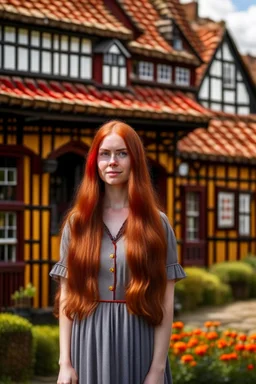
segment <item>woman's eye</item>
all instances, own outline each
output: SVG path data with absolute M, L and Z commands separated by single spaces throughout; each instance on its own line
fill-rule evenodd
M 109 156 L 109 152 L 105 151 L 103 152 L 102 153 L 101 151 L 100 156 Z
M 123 151 L 122 150 L 119 154 L 120 157 L 122 158 L 127 156 L 127 152 Z

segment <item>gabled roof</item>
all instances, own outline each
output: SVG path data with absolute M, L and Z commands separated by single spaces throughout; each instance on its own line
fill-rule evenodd
M 0 16 L 12 20 L 48 26 L 64 28 L 70 30 L 75 30 L 92 34 L 127 39 L 132 39 L 132 32 L 123 25 L 111 12 L 105 5 L 103 0 L 65 0 L 64 2 L 59 0 L 0 0 Z
M 116 45 L 121 52 L 126 58 L 130 58 L 131 56 L 127 49 L 125 48 L 119 40 L 115 39 L 110 39 L 112 40 L 107 40 L 100 43 L 94 48 L 94 52 L 99 53 L 108 53 L 110 49 L 113 45 Z
M 130 91 L 123 92 L 98 89 L 94 86 L 75 83 L 52 81 L 48 81 L 37 79 L 1 76 L 0 79 L 0 103 L 4 106 L 19 107 L 28 108 L 35 111 L 44 110 L 63 112 L 69 112 L 73 114 L 93 114 L 109 116 L 135 117 L 145 119 L 164 119 L 177 122 L 185 122 L 203 124 L 207 124 L 211 115 L 208 111 L 197 103 L 193 98 L 188 95 L 178 91 L 174 92 L 166 89 L 141 86 L 130 87 Z
M 238 116 L 230 115 L 229 118 L 226 114 L 226 118 L 216 118 L 212 119 L 207 129 L 201 128 L 196 129 L 178 142 L 178 149 L 182 156 L 195 159 L 198 158 L 211 160 L 215 159 L 229 161 L 252 161 L 256 162 L 256 117 L 252 115 L 250 116 Z
M 156 0 L 115 0 L 134 25 L 137 33 L 125 26 L 121 19 L 119 20 L 103 0 L 33 0 L 0 0 L 0 17 L 12 20 L 17 20 L 26 23 L 48 26 L 83 32 L 94 35 L 125 39 L 130 41 L 129 46 L 132 52 L 145 55 L 192 64 L 197 66 L 201 63 L 200 52 L 200 44 L 195 33 L 191 29 L 178 0 L 157 0 L 161 7 L 159 8 Z M 191 46 L 191 50 L 176 51 L 171 45 L 161 34 L 158 29 L 157 23 L 167 17 L 172 18 L 178 26 Z M 158 9 L 166 6 L 168 11 L 165 15 Z

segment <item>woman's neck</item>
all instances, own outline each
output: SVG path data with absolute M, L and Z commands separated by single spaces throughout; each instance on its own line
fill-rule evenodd
M 128 194 L 127 185 L 123 186 L 115 186 L 105 185 L 104 205 L 104 209 L 106 209 L 110 208 L 115 210 L 119 210 L 124 208 L 128 208 L 129 204 L 128 203 Z

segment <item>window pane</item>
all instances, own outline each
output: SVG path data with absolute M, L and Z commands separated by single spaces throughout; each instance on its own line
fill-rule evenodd
M 7 168 L 7 176 L 8 174 L 7 179 L 9 183 L 10 181 L 13 185 L 14 182 L 16 182 L 16 170 L 10 169 L 8 170 Z
M 110 84 L 110 67 L 106 65 L 104 65 L 103 68 L 103 84 L 107 84 L 106 85 Z
M 91 79 L 92 75 L 91 62 L 91 57 L 81 57 L 81 78 L 86 79 Z
M 42 44 L 43 48 L 49 48 L 50 50 L 51 46 L 51 34 L 47 33 L 43 33 L 42 38 Z
M 54 74 L 59 74 L 59 53 L 54 53 Z
M 239 234 L 242 235 L 250 235 L 250 216 L 239 215 Z
M 48 74 L 52 73 L 51 72 L 51 54 L 52 53 L 48 52 L 43 51 L 42 54 L 42 72 Z
M 125 61 L 125 57 L 120 55 L 118 58 L 118 62 L 119 66 L 124 66 L 126 64 Z
M 4 68 L 7 69 L 15 69 L 15 47 L 6 45 L 4 48 Z
M 26 48 L 18 48 L 18 69 L 20 70 L 27 71 L 28 69 L 28 49 Z
M 40 33 L 37 31 L 32 31 L 31 36 L 31 45 L 37 47 L 39 47 L 40 43 Z
M 35 50 L 32 49 L 31 52 L 31 71 L 34 72 L 39 72 L 39 51 Z
M 5 27 L 4 30 L 4 40 L 7 42 L 11 42 L 15 43 L 16 40 L 15 35 L 15 28 L 11 27 Z
M 59 48 L 59 35 L 54 35 L 53 46 L 54 49 L 58 50 Z
M 71 45 L 70 50 L 73 52 L 79 52 L 79 38 L 73 37 L 71 37 Z
M 18 43 L 22 44 L 26 44 L 27 46 L 28 42 L 28 30 L 24 29 L 19 29 L 18 34 Z
M 5 170 L 1 169 L 0 172 L 0 183 L 3 183 L 5 180 Z
M 119 69 L 120 73 L 120 86 L 126 86 L 127 78 L 126 71 L 126 67 L 121 68 Z
M 239 212 L 242 213 L 250 213 L 250 194 L 244 194 L 244 193 L 239 195 Z
M 60 74 L 64 76 L 66 76 L 68 73 L 68 55 L 66 54 L 61 54 L 61 60 L 60 65 L 61 63 L 61 69 Z
M 78 77 L 79 73 L 78 72 L 78 63 L 79 63 L 78 59 L 78 55 L 71 55 L 70 58 L 70 76 L 73 77 Z
M 82 53 L 91 53 L 91 41 L 87 39 L 82 39 Z
M 118 85 L 118 67 L 112 67 L 112 72 L 111 85 L 115 86 Z
M 0 231 L 0 239 L 4 239 L 5 237 L 5 230 L 1 228 Z
M 4 185 L 6 186 L 0 186 L 0 200 L 15 200 L 16 198 L 16 186 Z
M 66 36 L 61 36 L 61 50 L 63 51 L 67 51 L 68 49 L 68 37 Z

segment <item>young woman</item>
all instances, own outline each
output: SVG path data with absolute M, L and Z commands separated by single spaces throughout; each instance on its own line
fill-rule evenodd
M 171 373 L 167 357 L 173 317 L 174 282 L 185 277 L 185 273 L 177 261 L 176 242 L 172 229 L 165 214 L 159 211 L 154 196 L 142 143 L 136 132 L 128 125 L 118 121 L 111 121 L 102 126 L 96 134 L 88 154 L 84 178 L 78 192 L 74 206 L 66 218 L 63 228 L 60 251 L 60 261 L 52 268 L 51 276 L 60 279 L 60 292 L 56 300 L 59 304 L 60 351 L 58 384 L 147 384 L 172 384 Z

